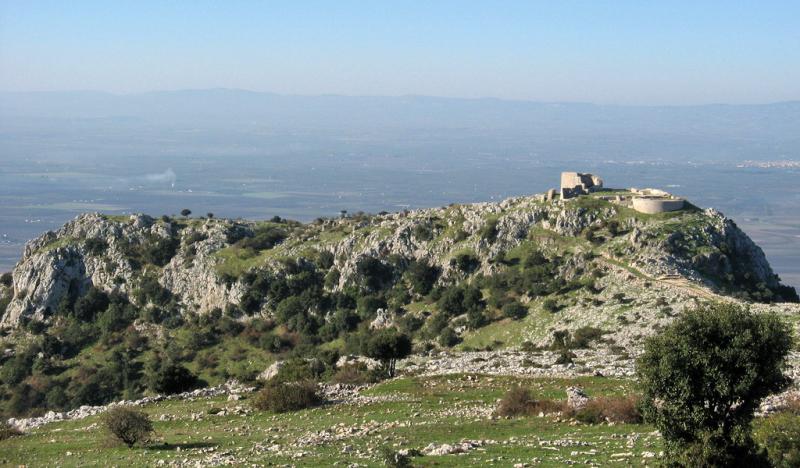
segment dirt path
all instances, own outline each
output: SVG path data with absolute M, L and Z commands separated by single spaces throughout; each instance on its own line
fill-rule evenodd
M 731 301 L 731 298 L 719 295 L 706 288 L 677 275 L 673 276 L 665 276 L 655 277 L 648 274 L 631 265 L 622 262 L 612 257 L 606 252 L 602 252 L 599 258 L 605 264 L 610 267 L 626 271 L 644 280 L 667 284 L 692 296 L 696 296 L 715 301 Z

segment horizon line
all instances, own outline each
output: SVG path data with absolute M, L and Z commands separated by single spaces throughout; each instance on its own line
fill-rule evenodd
M 120 92 L 92 89 L 32 90 L 0 90 L 0 94 L 81 94 L 97 94 L 118 97 L 132 97 L 153 94 L 183 93 L 190 92 L 234 92 L 275 96 L 280 97 L 296 97 L 303 98 L 326 97 L 351 98 L 384 98 L 395 99 L 410 98 L 435 99 L 461 101 L 496 101 L 500 102 L 554 105 L 578 105 L 616 107 L 703 107 L 726 106 L 763 106 L 800 103 L 800 98 L 761 102 L 737 103 L 725 102 L 666 104 L 644 103 L 640 104 L 620 103 L 601 103 L 589 101 L 551 100 L 541 100 L 518 98 L 505 98 L 490 96 L 471 97 L 465 96 L 443 96 L 420 94 L 353 94 L 331 93 L 304 94 L 300 93 L 280 93 L 269 91 L 259 91 L 242 88 L 216 87 L 198 88 L 155 89 L 144 91 Z

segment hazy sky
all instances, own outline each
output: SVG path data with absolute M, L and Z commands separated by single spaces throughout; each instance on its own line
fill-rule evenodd
M 603 0 L 504 1 L 284 1 L 72 1 L 0 0 L 0 90 L 102 90 L 122 93 L 172 89 L 224 87 L 292 94 L 349 94 L 398 95 L 407 94 L 635 104 L 654 103 L 764 102 L 800 99 L 800 1 Z

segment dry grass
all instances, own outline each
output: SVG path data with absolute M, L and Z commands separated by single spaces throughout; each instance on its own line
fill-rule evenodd
M 592 399 L 582 408 L 576 411 L 572 410 L 572 416 L 579 421 L 588 424 L 595 424 L 605 422 L 636 424 L 642 423 L 643 419 L 639 407 L 639 401 L 638 397 L 630 396 L 628 397 L 601 397 Z
M 335 383 L 360 385 L 378 382 L 380 376 L 378 372 L 369 370 L 365 364 L 361 363 L 356 363 L 354 364 L 348 364 L 343 366 L 332 376 L 331 380 Z
M 0 441 L 4 440 L 21 435 L 21 432 L 4 421 L 0 421 Z
M 549 400 L 536 400 L 529 389 L 521 387 L 512 387 L 503 397 L 499 403 L 496 411 L 498 415 L 511 417 L 516 416 L 524 416 L 533 415 L 541 413 L 552 413 L 564 411 L 566 407 L 564 402 Z
M 790 413 L 796 415 L 800 415 L 800 394 L 794 393 L 786 397 L 785 404 L 781 411 Z

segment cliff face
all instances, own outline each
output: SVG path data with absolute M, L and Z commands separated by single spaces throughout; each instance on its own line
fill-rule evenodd
M 344 288 L 356 278 L 360 258 L 423 260 L 440 270 L 439 283 L 446 283 L 476 275 L 493 275 L 504 268 L 503 257 L 516 249 L 535 249 L 565 258 L 560 273 L 566 278 L 582 268 L 583 257 L 602 256 L 657 277 L 675 276 L 725 292 L 745 291 L 755 300 L 774 300 L 791 295 L 789 289 L 781 287 L 760 248 L 729 219 L 712 210 L 691 210 L 661 215 L 644 215 L 590 196 L 564 202 L 550 202 L 538 196 L 514 198 L 498 203 L 480 203 L 373 216 L 358 216 L 303 224 L 281 221 L 265 223 L 211 219 L 155 219 L 141 214 L 127 218 L 82 214 L 55 232 L 49 232 L 27 243 L 23 256 L 12 272 L 13 287 L 3 289 L 7 303 L 0 325 L 15 328 L 23 317 L 46 320 L 66 297 L 79 297 L 90 287 L 121 293 L 141 302 L 136 293 L 151 278 L 174 297 L 182 313 L 201 313 L 239 303 L 247 289 L 246 272 L 269 270 L 279 273 L 287 259 L 304 259 L 326 253 L 331 257 L 329 270 L 339 275 L 327 287 L 334 290 Z M 246 242 L 277 231 L 280 235 L 266 244 Z M 467 270 L 458 262 L 466 254 L 476 264 Z M 261 305 L 265 313 L 270 311 L 270 304 Z
M 55 232 L 48 232 L 27 244 L 22 258 L 13 271 L 13 297 L 7 307 L 0 324 L 15 326 L 23 316 L 41 320 L 45 319 L 57 309 L 61 300 L 70 294 L 80 296 L 91 286 L 110 292 L 118 292 L 129 296 L 146 274 L 156 274 L 160 283 L 178 297 L 187 310 L 207 310 L 234 302 L 241 293 L 235 286 L 223 285 L 214 269 L 213 252 L 226 246 L 225 228 L 231 223 L 224 221 L 211 222 L 180 230 L 170 222 L 166 222 L 143 215 L 135 215 L 125 220 L 116 220 L 95 213 L 81 215 Z M 144 264 L 135 250 L 159 245 L 159 243 L 175 243 L 174 254 L 165 265 Z

